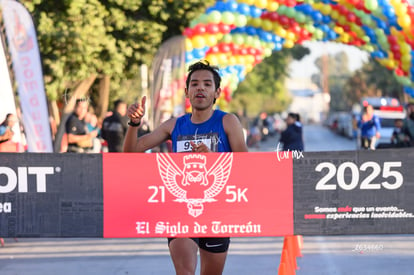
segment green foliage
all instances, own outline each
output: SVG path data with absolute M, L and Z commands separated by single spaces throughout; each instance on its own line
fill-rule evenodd
M 67 0 L 57 1 L 35 0 L 22 0 L 22 4 L 26 6 L 32 14 L 37 31 L 40 51 L 42 57 L 46 91 L 49 98 L 55 100 L 63 97 L 63 93 L 75 87 L 81 81 L 92 75 L 104 75 L 109 75 L 111 79 L 111 99 L 130 91 L 131 84 L 139 71 L 139 65 L 144 64 L 151 65 L 152 59 L 162 42 L 172 36 L 181 34 L 185 27 L 208 6 L 212 4 L 213 0 L 204 1 L 192 0 L 177 1 L 167 0 Z M 140 85 L 131 85 L 135 87 Z
M 396 79 L 392 71 L 384 67 L 375 60 L 371 59 L 367 63 L 363 65 L 361 69 L 357 70 L 347 81 L 343 88 L 344 100 L 350 105 L 360 102 L 360 98 L 367 96 L 387 96 L 399 98 L 403 102 L 403 87 Z

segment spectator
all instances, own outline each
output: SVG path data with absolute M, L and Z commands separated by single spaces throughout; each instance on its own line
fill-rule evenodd
M 404 147 L 408 147 L 410 146 L 409 141 L 410 139 L 408 134 L 404 132 L 403 125 L 403 120 L 401 119 L 395 119 L 394 122 L 395 127 L 394 128 L 391 138 L 391 143 L 393 147 L 398 147 L 396 148 Z
M 102 146 L 100 138 L 101 131 L 99 126 L 98 123 L 98 119 L 96 115 L 94 113 L 88 112 L 85 117 L 86 127 L 87 125 L 88 132 L 91 132 L 95 130 L 98 132 L 97 136 L 92 139 L 92 148 L 87 151 L 90 153 L 100 153 L 101 151 Z
M 407 135 L 406 140 L 407 138 L 407 142 L 409 142 L 410 146 L 414 146 L 414 103 L 409 103 L 407 106 L 407 117 L 404 119 L 403 124 L 403 130 Z
M 126 116 L 127 108 L 127 104 L 123 101 L 119 99 L 114 102 L 114 109 L 111 115 L 105 118 L 102 125 L 102 138 L 107 141 L 108 147 L 108 152 L 123 152 L 123 144 L 125 136 L 126 131 L 128 127 L 127 122 L 128 124 L 128 117 Z
M 366 105 L 364 109 L 363 113 L 358 123 L 358 127 L 360 128 L 361 132 L 361 148 L 366 149 L 375 150 L 376 141 L 381 136 L 379 131 L 381 128 L 380 121 L 379 117 L 374 114 L 374 110 L 372 105 Z
M 99 131 L 96 130 L 89 132 L 87 128 L 87 125 L 84 119 L 88 111 L 89 104 L 87 100 L 82 98 L 83 99 L 77 99 L 73 113 L 69 117 L 65 124 L 65 128 L 67 136 L 68 144 L 67 152 L 85 153 L 93 148 L 93 140 L 97 135 Z
M 289 113 L 286 119 L 287 128 L 281 133 L 280 142 L 283 143 L 283 150 L 286 151 L 290 150 L 303 151 L 304 147 L 302 129 L 303 128 L 301 123 L 299 114 L 293 113 Z
M 17 116 L 15 114 L 9 113 L 6 116 L 5 120 L 3 122 L 0 126 L 0 143 L 2 143 L 11 140 L 13 137 L 14 133 L 12 129 L 14 125 L 18 122 Z

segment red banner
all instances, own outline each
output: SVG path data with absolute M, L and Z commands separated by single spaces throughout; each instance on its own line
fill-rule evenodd
M 175 153 L 171 154 L 119 153 L 103 154 L 104 212 L 104 238 L 125 237 L 195 237 L 246 236 L 280 236 L 293 234 L 293 191 L 292 160 L 279 160 L 276 153 L 220 153 L 198 154 Z

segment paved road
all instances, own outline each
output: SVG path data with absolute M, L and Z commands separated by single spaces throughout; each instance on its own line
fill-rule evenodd
M 0 247 L 0 275 L 74 275 L 90 274 L 95 275 L 121 275 L 174 274 L 174 270 L 169 256 L 166 241 L 162 238 L 146 239 L 105 239 L 63 238 L 58 239 L 30 238 L 16 241 L 12 239 L 6 239 L 5 247 Z M 303 257 L 298 260 L 300 269 L 296 274 L 325 275 L 337 274 L 342 275 L 372 275 L 414 274 L 414 235 L 362 235 L 358 236 L 304 236 Z M 264 238 L 232 238 L 228 259 L 225 269 L 224 275 L 259 275 L 276 274 L 280 260 L 283 238 L 277 237 L 268 237 Z M 306 151 L 353 150 L 355 142 L 335 135 L 325 128 L 318 126 L 306 125 L 304 134 Z M 277 136 L 262 143 L 261 147 L 250 151 L 275 151 L 277 143 Z

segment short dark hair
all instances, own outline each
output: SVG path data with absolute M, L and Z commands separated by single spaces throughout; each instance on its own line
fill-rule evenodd
M 208 61 L 204 60 L 205 61 L 199 61 L 189 66 L 189 70 L 188 68 L 189 73 L 186 80 L 186 85 L 187 89 L 188 89 L 191 77 L 191 76 L 195 71 L 204 70 L 210 71 L 213 75 L 214 78 L 215 88 L 216 89 L 220 88 L 221 78 L 219 72 L 219 67 L 210 65 Z
M 116 110 L 119 105 L 125 103 L 122 99 L 117 99 L 114 103 L 114 110 Z

